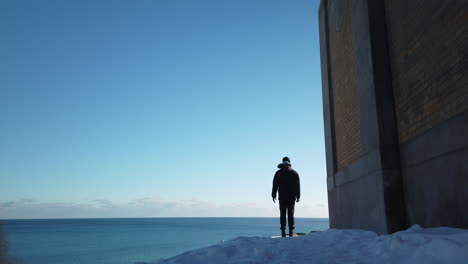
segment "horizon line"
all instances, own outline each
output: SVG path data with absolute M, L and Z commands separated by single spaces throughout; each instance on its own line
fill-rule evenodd
M 69 220 L 80 219 L 84 220 L 89 219 L 87 220 L 102 219 L 140 219 L 145 218 L 150 219 L 154 219 L 173 218 L 171 219 L 178 218 L 279 218 L 277 217 L 271 217 L 267 216 L 263 217 L 247 216 L 239 216 L 241 217 L 233 216 L 210 216 L 206 217 L 202 216 L 190 216 L 174 217 L 168 216 L 166 217 L 89 217 L 67 218 L 0 218 L 0 221 L 17 220 Z M 294 217 L 297 218 L 301 218 L 324 219 L 329 219 L 329 217 Z

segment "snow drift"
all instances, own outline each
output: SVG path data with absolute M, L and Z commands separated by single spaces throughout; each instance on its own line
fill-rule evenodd
M 286 238 L 252 237 L 240 237 L 208 247 L 190 251 L 171 258 L 161 259 L 153 263 L 167 264 L 172 263 L 307 263 L 409 263 L 414 264 L 425 263 L 468 263 L 468 230 L 442 227 L 425 229 L 415 225 L 410 229 L 390 235 L 379 236 L 372 232 L 361 230 L 343 230 L 331 229 L 327 231 L 311 233 L 302 237 Z

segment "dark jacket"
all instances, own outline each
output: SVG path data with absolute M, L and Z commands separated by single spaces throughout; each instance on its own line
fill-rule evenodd
M 289 167 L 285 167 L 279 165 L 277 166 L 281 169 L 276 172 L 273 180 L 272 197 L 275 198 L 278 191 L 279 192 L 279 196 L 278 200 L 287 200 L 292 201 L 300 198 L 300 179 L 298 173 L 294 170 Z

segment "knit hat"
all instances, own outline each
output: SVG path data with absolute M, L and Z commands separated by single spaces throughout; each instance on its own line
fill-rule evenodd
M 281 160 L 284 162 L 292 163 L 291 162 L 290 160 L 289 157 L 285 157 Z

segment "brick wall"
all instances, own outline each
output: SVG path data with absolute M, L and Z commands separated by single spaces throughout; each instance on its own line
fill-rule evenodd
M 354 53 L 352 44 L 351 13 L 351 1 L 329 1 L 334 5 L 329 7 L 331 14 L 329 23 L 330 27 L 329 31 L 330 67 L 331 86 L 333 102 L 333 120 L 335 131 L 335 152 L 338 170 L 347 167 L 354 161 L 358 160 L 361 156 L 360 122 L 359 115 L 359 106 Z
M 385 0 L 385 4 L 391 63 L 398 131 L 400 144 L 409 140 L 450 118 L 468 109 L 468 58 L 466 50 L 468 46 L 468 1 L 460 0 Z

